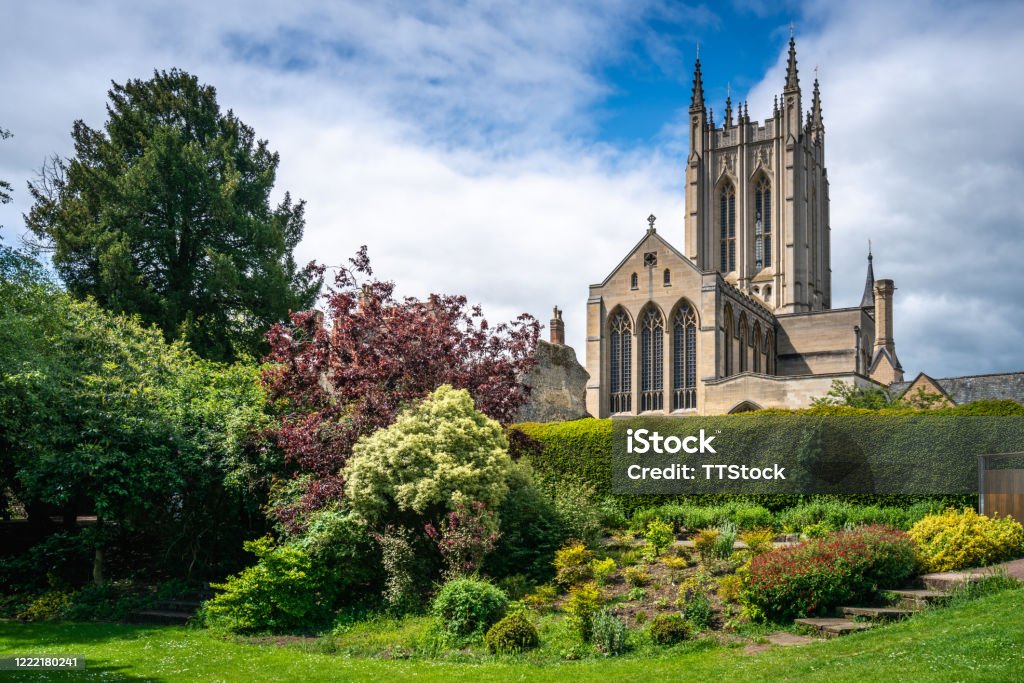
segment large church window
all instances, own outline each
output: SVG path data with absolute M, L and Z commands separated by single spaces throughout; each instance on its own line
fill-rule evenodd
M 763 177 L 758 183 L 755 191 L 754 234 L 755 266 L 757 270 L 771 266 L 771 191 L 769 181 Z
M 621 310 L 611 319 L 610 335 L 610 413 L 630 412 L 631 408 L 631 366 L 632 354 L 631 350 L 632 330 L 631 322 L 627 314 Z
M 747 341 L 748 331 L 746 313 L 741 313 L 736 337 L 738 342 L 738 371 L 741 373 L 747 370 Z
M 673 318 L 673 410 L 691 409 L 696 408 L 696 338 L 697 334 L 696 315 L 692 306 L 686 305 L 679 308 Z
M 664 321 L 659 311 L 654 308 L 649 308 L 641 319 L 640 357 L 641 377 L 640 411 L 662 410 L 664 394 L 663 385 L 663 367 Z
M 735 189 L 731 183 L 727 183 L 720 189 L 720 205 L 719 209 L 720 219 L 720 271 L 729 272 L 736 270 L 736 202 Z

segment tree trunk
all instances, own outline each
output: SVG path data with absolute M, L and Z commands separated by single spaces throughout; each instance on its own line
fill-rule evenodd
M 95 543 L 93 564 L 92 573 L 93 581 L 96 586 L 100 586 L 104 583 L 103 566 L 103 546 L 102 519 L 97 517 L 95 533 Z

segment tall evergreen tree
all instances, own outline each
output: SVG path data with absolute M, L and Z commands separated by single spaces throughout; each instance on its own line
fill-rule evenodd
M 287 319 L 289 311 L 311 307 L 322 285 L 322 269 L 313 264 L 298 268 L 292 254 L 304 231 L 304 201 L 293 202 L 288 193 L 275 209 L 269 203 L 280 157 L 230 110 L 222 114 L 213 87 L 199 83 L 196 76 L 176 69 L 155 72 L 152 79 L 111 84 L 105 129 L 96 131 L 80 120 L 73 124 L 74 157 L 54 160 L 29 187 L 34 203 L 26 220 L 31 231 L 53 251 L 53 264 L 70 291 L 80 296 L 91 295 L 105 308 L 140 315 L 144 321 L 158 324 L 168 339 L 184 337 L 200 355 L 226 361 L 243 352 L 261 356 L 266 350 L 262 335 L 275 323 Z

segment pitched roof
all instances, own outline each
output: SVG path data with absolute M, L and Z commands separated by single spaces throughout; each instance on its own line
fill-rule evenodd
M 964 376 L 945 378 L 931 378 L 957 405 L 982 400 L 995 400 L 1008 399 L 1024 404 L 1024 372 L 1015 372 Z M 917 378 L 909 382 L 895 383 L 889 387 L 891 395 L 895 397 L 902 397 Z

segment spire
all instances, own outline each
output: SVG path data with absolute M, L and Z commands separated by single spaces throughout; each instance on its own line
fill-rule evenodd
M 728 128 L 733 125 L 731 96 L 731 82 L 727 86 L 727 96 L 725 110 L 724 126 Z
M 871 244 L 869 239 L 868 263 L 865 287 L 860 306 L 863 307 L 873 307 L 875 302 L 874 297 L 874 278 L 872 261 L 873 257 L 871 251 Z
M 773 110 L 773 116 L 778 116 L 779 114 L 778 99 L 778 95 L 775 95 L 774 99 Z
M 699 43 L 698 45 L 698 52 L 695 64 L 691 105 L 691 110 L 699 110 L 703 109 L 705 105 L 702 81 L 701 66 L 699 56 Z
M 811 110 L 812 116 L 812 127 L 817 132 L 823 132 L 824 128 L 821 107 L 819 84 L 817 73 L 818 69 L 815 66 L 815 77 L 813 89 L 812 104 Z
M 787 74 L 785 89 L 787 91 L 799 89 L 799 84 L 796 55 L 795 40 L 793 34 L 793 25 L 791 21 L 791 35 L 789 43 L 789 50 Z
M 708 110 L 708 126 L 713 130 L 715 127 L 713 108 Z

